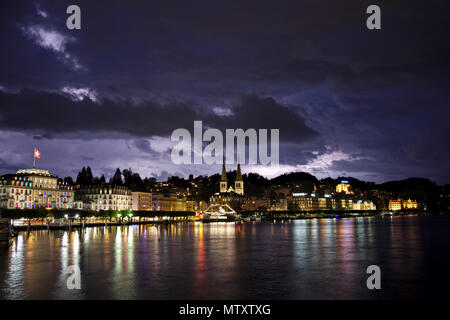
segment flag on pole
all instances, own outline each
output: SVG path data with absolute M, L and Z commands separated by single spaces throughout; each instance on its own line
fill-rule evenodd
M 39 159 L 40 157 L 40 152 L 36 147 L 34 150 L 34 158 Z

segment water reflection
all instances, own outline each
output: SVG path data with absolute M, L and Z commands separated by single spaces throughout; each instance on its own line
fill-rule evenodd
M 431 288 L 435 291 L 448 282 L 442 274 L 430 272 L 430 263 L 437 259 L 433 252 L 449 252 L 450 246 L 448 231 L 450 221 L 448 217 L 379 217 L 374 218 L 297 220 L 283 223 L 258 223 L 238 225 L 231 223 L 151 225 L 89 228 L 84 230 L 50 231 L 36 231 L 21 234 L 8 246 L 0 246 L 0 297 L 10 299 L 91 299 L 95 298 L 114 299 L 243 299 L 310 299 L 401 298 L 429 296 Z M 380 265 L 382 271 L 383 291 L 375 293 L 368 291 L 365 284 L 367 278 L 366 267 L 372 264 Z M 82 273 L 82 290 L 67 290 L 67 267 L 78 264 Z M 448 255 L 439 254 L 439 270 L 447 270 L 450 265 Z

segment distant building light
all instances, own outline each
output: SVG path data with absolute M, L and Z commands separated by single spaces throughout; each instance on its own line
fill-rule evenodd
M 305 196 L 308 194 L 306 193 L 294 193 L 292 194 L 295 198 L 295 196 Z
M 323 195 L 327 198 L 331 198 L 331 195 L 327 194 Z
M 349 182 L 348 180 L 341 180 L 341 183 L 346 184 L 350 183 Z

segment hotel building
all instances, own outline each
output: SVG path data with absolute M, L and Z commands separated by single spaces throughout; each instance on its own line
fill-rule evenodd
M 394 211 L 396 211 L 404 209 L 409 210 L 414 209 L 418 209 L 418 202 L 415 200 L 407 199 L 409 200 L 397 199 L 390 199 L 389 202 L 389 210 Z
M 77 204 L 82 204 L 82 208 L 77 205 L 76 209 L 90 210 L 94 211 L 107 210 L 128 210 L 132 209 L 132 192 L 126 187 L 120 186 L 116 186 L 109 184 L 103 184 L 105 185 L 89 186 L 83 186 L 76 189 L 76 200 Z
M 347 196 L 343 196 L 333 197 L 329 194 L 325 194 L 324 197 L 319 197 L 314 193 L 293 193 L 292 197 L 289 198 L 292 207 L 299 211 L 308 211 L 331 210 L 376 210 L 376 206 L 372 201 L 368 200 L 356 200 Z
M 8 174 L 0 177 L 0 207 L 11 209 L 34 209 L 38 208 L 59 209 L 70 209 L 73 207 L 74 195 L 73 187 L 63 183 L 62 180 L 50 174 L 47 170 L 35 169 L 24 169 L 16 172 L 16 174 Z
M 186 196 L 178 194 L 174 192 L 167 193 L 152 193 L 152 211 L 187 211 L 187 200 Z
M 137 211 L 148 210 L 152 210 L 152 193 L 146 192 L 132 192 L 132 209 Z

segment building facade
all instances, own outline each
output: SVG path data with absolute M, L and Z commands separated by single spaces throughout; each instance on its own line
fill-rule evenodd
M 75 190 L 77 204 L 78 203 L 82 202 L 83 208 L 81 209 L 94 211 L 107 210 L 128 210 L 132 209 L 132 196 L 131 192 L 127 187 L 110 185 L 111 184 L 103 184 L 105 185 L 89 186 L 84 186 L 80 187 Z
M 323 196 L 317 196 L 317 194 L 298 193 L 289 198 L 290 207 L 295 211 L 309 211 L 332 210 L 376 210 L 376 206 L 372 201 L 368 200 L 354 199 L 354 197 L 344 196 L 333 196 L 326 194 Z
M 419 206 L 417 201 L 415 200 L 407 199 L 409 200 L 397 199 L 390 199 L 389 202 L 389 210 L 394 211 L 396 211 L 404 209 L 409 210 L 414 209 L 418 209 Z
M 166 193 L 152 193 L 152 211 L 187 211 L 187 200 L 186 196 L 172 192 Z
M 35 169 L 24 169 L 16 172 L 16 174 L 9 174 L 0 177 L 0 207 L 11 209 L 35 209 L 39 208 L 56 209 L 69 209 L 73 208 L 74 194 L 73 186 L 67 185 L 60 179 L 50 174 L 47 170 Z
M 132 192 L 132 209 L 137 211 L 148 210 L 152 210 L 152 193 L 146 192 Z

